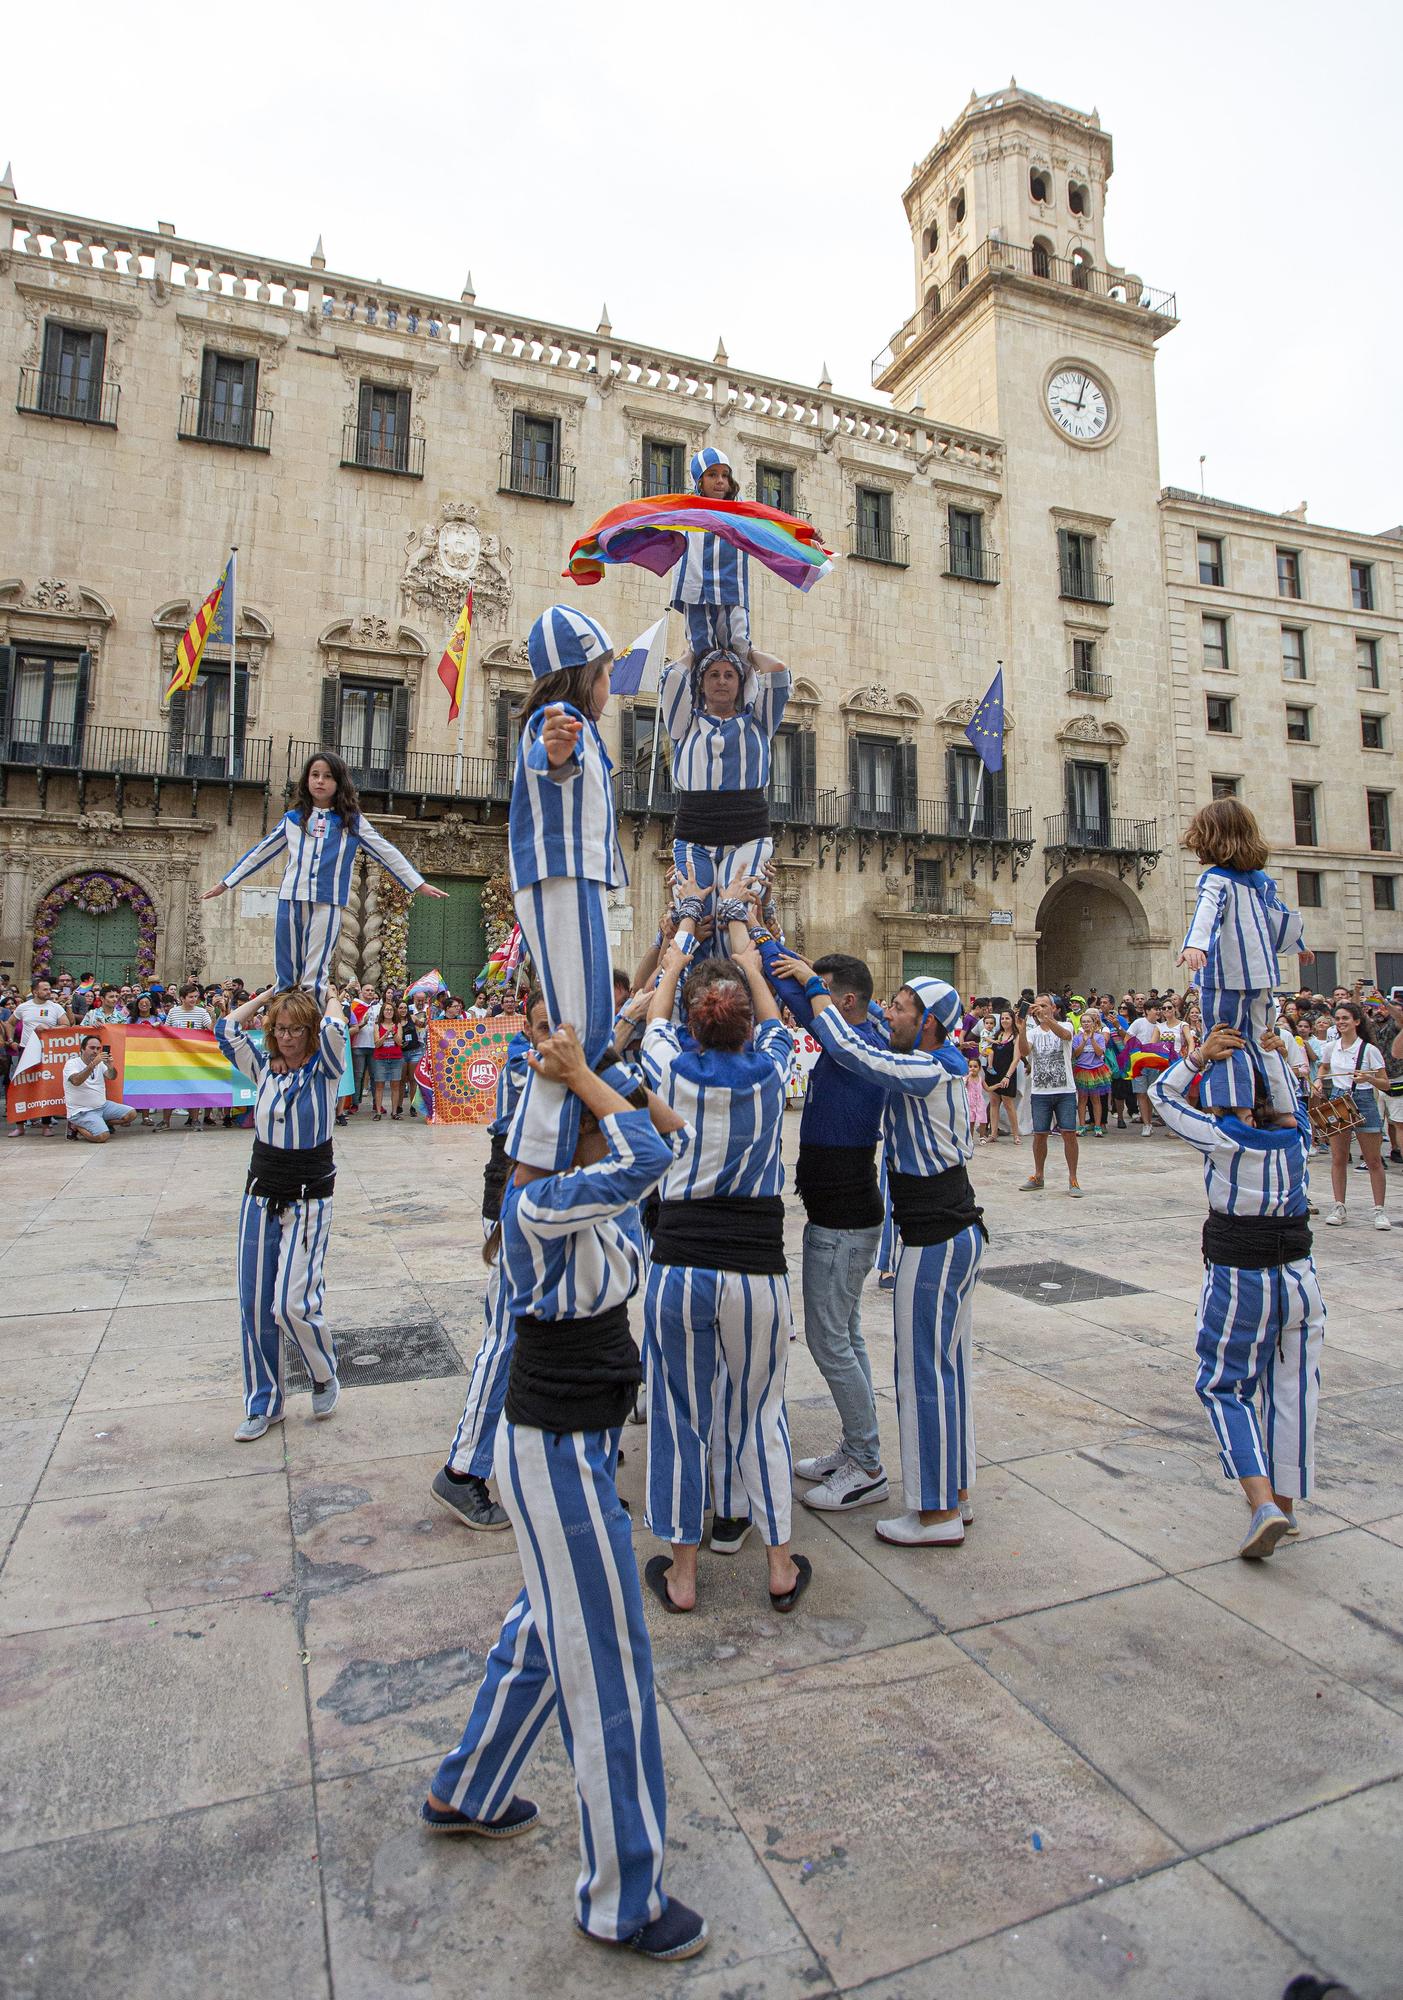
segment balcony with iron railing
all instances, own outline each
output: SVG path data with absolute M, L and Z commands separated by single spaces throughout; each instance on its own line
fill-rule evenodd
M 342 744 L 340 751 L 358 791 L 386 799 L 446 802 L 464 801 L 480 805 L 505 804 L 510 798 L 514 761 L 488 756 L 412 752 L 396 760 L 386 751 L 384 761 L 367 759 L 363 752 Z M 319 741 L 289 741 L 286 782 L 289 790 L 307 761 L 324 747 Z
M 1114 602 L 1112 574 L 1092 569 L 1080 564 L 1060 563 L 1059 568 L 1059 594 L 1061 599 L 1110 607 Z
M 1066 692 L 1092 699 L 1109 699 L 1112 693 L 1112 676 L 1108 673 L 1073 665 L 1066 670 L 1065 684 Z
M 232 410 L 197 394 L 188 394 L 181 397 L 177 434 L 179 439 L 265 453 L 270 451 L 273 414 L 271 409 L 240 408 Z
M 879 388 L 887 387 L 887 378 L 911 357 L 911 351 L 985 281 L 1017 280 L 1083 295 L 1156 318 L 1165 330 L 1177 321 L 1176 295 L 1145 286 L 1138 277 L 1116 269 L 1101 269 L 1083 260 L 1059 258 L 1040 246 L 1019 246 L 990 237 L 966 257 L 943 288 L 930 287 L 922 306 L 896 331 L 889 344 L 872 362 L 872 382 Z
M 953 889 L 944 888 L 938 891 L 913 894 L 910 906 L 912 912 L 918 915 L 956 917 L 964 914 L 964 901 Z
M 981 799 L 973 805 L 956 797 L 900 799 L 889 793 L 872 794 L 859 791 L 839 795 L 837 825 L 858 830 L 960 843 L 994 843 L 1032 846 L 1032 809 L 1001 806 Z
M 910 540 L 906 533 L 859 523 L 852 528 L 849 554 L 854 558 L 897 567 L 908 567 L 910 559 Z
M 573 505 L 575 494 L 576 467 L 557 458 L 542 459 L 509 451 L 500 454 L 498 492 Z
M 0 734 L 0 763 L 8 768 L 187 781 L 266 785 L 270 773 L 272 739 L 246 738 L 235 740 L 232 772 L 229 768 L 227 734 L 187 745 L 166 729 L 86 724 L 15 721 Z
M 1044 847 L 1052 852 L 1093 853 L 1137 858 L 1143 860 L 1157 859 L 1160 851 L 1157 833 L 1157 821 L 1107 815 L 1065 812 L 1045 818 Z
M 989 584 L 998 584 L 1000 580 L 1000 555 L 987 546 L 949 540 L 948 536 L 942 543 L 942 572 L 945 576 Z
M 19 413 L 40 415 L 105 428 L 116 428 L 120 386 L 101 377 L 95 380 L 70 375 L 31 365 L 21 367 L 16 408 Z
M 352 423 L 344 426 L 341 459 L 342 466 L 421 479 L 424 475 L 426 442 L 424 437 L 401 432 L 388 433 Z

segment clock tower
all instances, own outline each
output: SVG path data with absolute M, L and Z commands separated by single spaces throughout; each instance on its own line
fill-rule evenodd
M 1177 872 L 1172 856 L 1154 885 L 1154 855 L 1178 842 L 1165 814 L 1175 796 L 1166 599 L 1161 551 L 1154 362 L 1156 342 L 1176 324 L 1175 301 L 1106 259 L 1104 227 L 1113 145 L 1099 118 L 1010 86 L 970 101 L 914 172 L 903 197 L 913 239 L 917 307 L 873 365 L 873 381 L 902 410 L 999 436 L 1005 445 L 1006 489 L 999 512 L 981 531 L 999 553 L 1006 699 L 1018 724 L 1009 734 L 1013 795 L 1032 805 L 1047 889 L 1033 920 L 1019 913 L 1019 964 L 1037 963 L 1036 981 L 1102 982 L 1116 964 L 1160 964 Z M 987 664 L 958 667 L 971 692 Z

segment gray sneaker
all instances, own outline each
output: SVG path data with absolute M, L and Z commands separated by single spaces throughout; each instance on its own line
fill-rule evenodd
M 431 1485 L 432 1496 L 463 1525 L 474 1530 L 488 1531 L 504 1529 L 510 1526 L 509 1516 L 501 1506 L 492 1500 L 485 1481 L 473 1474 L 461 1481 L 449 1479 L 446 1468 L 439 1468 Z
M 254 1441 L 266 1434 L 271 1425 L 283 1422 L 285 1413 L 280 1411 L 275 1415 L 262 1414 L 246 1417 L 234 1434 L 235 1441 L 241 1442 Z
M 1246 1560 L 1261 1560 L 1270 1556 L 1280 1541 L 1289 1533 L 1291 1524 L 1281 1509 L 1269 1501 L 1258 1506 L 1253 1514 L 1248 1532 L 1239 1550 L 1240 1557 Z
M 313 1417 L 317 1419 L 327 1419 L 336 1408 L 339 1398 L 339 1382 L 334 1375 L 326 1384 L 320 1386 L 314 1385 L 311 1404 Z

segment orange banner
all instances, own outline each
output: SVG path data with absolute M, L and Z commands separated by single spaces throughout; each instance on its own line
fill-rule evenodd
M 89 1030 L 74 1028 L 39 1029 L 41 1060 L 10 1081 L 7 1088 L 7 1115 L 12 1124 L 37 1119 L 67 1116 L 62 1072 L 66 1063 L 77 1054 L 85 1033 L 98 1033 L 117 1072 L 116 1079 L 108 1079 L 106 1093 L 108 1101 L 121 1102 L 123 1085 L 125 1029 L 111 1024 L 100 1024 Z

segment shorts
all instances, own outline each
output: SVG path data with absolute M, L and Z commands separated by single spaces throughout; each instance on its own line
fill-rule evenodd
M 1035 1134 L 1049 1134 L 1054 1128 L 1061 1133 L 1075 1133 L 1077 1128 L 1077 1093 L 1073 1090 L 1060 1093 L 1035 1093 L 1032 1098 L 1032 1128 Z
M 1362 1117 L 1362 1126 L 1354 1129 L 1375 1134 L 1382 1134 L 1384 1127 L 1384 1115 L 1381 1100 L 1372 1088 L 1365 1086 L 1350 1091 L 1333 1086 L 1329 1095 L 1338 1098 L 1351 1096 Z M 1403 1100 L 1391 1100 L 1392 1105 L 1398 1107 L 1389 1114 L 1403 1122 Z
M 136 1110 L 121 1103 L 108 1100 L 102 1106 L 71 1109 L 67 1112 L 68 1125 L 97 1137 L 104 1136 L 110 1128 L 130 1118 L 135 1119 L 138 1115 Z

